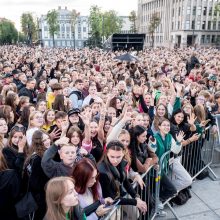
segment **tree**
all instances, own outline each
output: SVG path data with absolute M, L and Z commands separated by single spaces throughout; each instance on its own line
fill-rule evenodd
M 78 12 L 77 14 L 76 10 L 72 10 L 70 14 L 71 29 L 74 43 L 74 50 L 75 48 L 75 27 L 77 19 L 77 17 L 81 14 Z
M 5 19 L 2 19 L 0 22 L 0 44 L 9 44 L 16 43 L 16 41 L 17 43 L 18 33 L 14 25 L 14 23 L 9 20 Z
M 22 31 L 27 37 L 28 44 L 32 44 L 32 40 L 35 39 L 36 41 L 37 34 L 36 23 L 35 25 L 34 19 L 31 13 L 23 13 L 21 17 L 21 23 Z
M 123 20 L 118 16 L 116 11 L 112 10 L 108 11 L 107 11 L 103 14 L 102 23 L 102 36 L 106 38 L 106 39 L 110 36 L 115 33 L 119 33 L 121 31 L 122 27 Z
M 129 20 L 132 24 L 131 23 L 130 31 L 133 33 L 137 33 L 137 26 L 136 28 L 137 17 L 136 13 L 134 10 L 130 12 L 129 16 Z
M 155 32 L 161 21 L 161 19 L 158 13 L 154 12 L 156 13 L 153 13 L 148 27 L 148 31 L 150 35 L 151 39 L 151 46 L 154 47 L 155 35 L 154 37 Z
M 58 12 L 54 9 L 50 11 L 48 11 L 46 18 L 49 28 L 49 32 L 52 37 L 53 43 L 53 47 L 55 47 L 55 34 L 58 32 L 59 28 L 58 16 Z
M 90 33 L 91 37 L 88 40 L 91 42 L 90 45 L 96 47 L 101 45 L 102 27 L 102 13 L 100 8 L 96 5 L 92 6 L 91 5 L 89 19 Z M 92 41 L 93 40 L 95 41 Z

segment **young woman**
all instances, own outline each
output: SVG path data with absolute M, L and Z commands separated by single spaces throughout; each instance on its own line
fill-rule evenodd
M 46 191 L 46 195 L 47 211 L 45 216 L 43 220 L 86 220 L 86 216 L 85 215 L 80 208 L 78 204 L 78 197 L 75 188 L 73 179 L 69 177 L 58 177 L 51 179 L 47 184 Z
M 15 123 L 15 116 L 13 111 L 12 110 L 11 106 L 7 105 L 2 105 L 4 106 L 0 106 L 0 116 L 1 118 L 5 118 L 6 121 L 8 126 L 9 130 L 12 128 Z
M 42 112 L 40 113 L 45 114 L 46 110 L 47 110 L 46 101 L 44 100 L 40 100 L 37 102 L 36 109 L 36 110 Z
M 50 147 L 50 143 L 51 143 L 49 135 L 45 132 L 41 130 L 38 130 L 33 133 L 32 140 L 31 151 L 25 163 L 25 166 L 23 178 L 24 185 L 27 187 L 28 180 L 29 182 L 29 190 L 32 194 L 39 208 L 35 211 L 34 219 L 38 220 L 39 219 L 43 219 L 44 216 L 46 212 L 45 191 L 45 186 L 47 182 L 49 179 L 45 174 L 41 166 L 41 162 L 44 152 Z
M 25 129 L 22 125 L 16 124 L 11 130 L 9 135 L 7 147 L 3 148 L 2 152 L 6 160 L 8 167 L 17 171 L 20 173 L 22 172 L 26 152 L 25 151 L 26 144 Z M 6 125 L 5 125 L 6 127 L 8 126 Z
M 192 184 L 192 180 L 189 174 L 188 173 L 181 164 L 179 158 L 175 158 L 173 163 L 171 167 L 172 167 L 172 173 L 166 173 L 166 168 L 162 169 L 161 186 L 161 191 L 160 196 L 163 201 L 175 195 L 177 192 L 186 188 Z M 182 142 L 184 137 L 184 133 L 182 131 L 177 134 L 175 140 L 172 136 L 169 132 L 170 132 L 170 123 L 168 119 L 164 118 L 160 118 L 158 125 L 159 129 L 159 132 L 154 135 L 155 139 L 153 142 L 151 142 L 150 146 L 155 152 L 159 159 L 161 159 L 162 155 L 168 151 L 171 151 L 173 154 L 177 154 L 181 151 L 182 147 L 181 141 Z M 165 167 L 168 166 L 168 161 L 164 161 L 163 163 Z M 169 175 L 171 179 L 169 179 L 167 175 Z
M 154 118 L 151 128 L 153 132 L 154 133 L 158 132 L 159 128 L 158 125 L 160 118 L 163 118 L 164 117 L 168 119 L 168 112 L 166 106 L 163 104 L 158 104 L 156 107 L 156 115 L 155 113 Z
M 132 160 L 131 165 L 132 169 L 137 172 L 144 173 L 151 167 L 149 166 L 155 165 L 158 161 L 157 157 L 153 152 L 148 149 L 146 144 L 147 136 L 147 132 L 145 128 L 142 126 L 138 125 L 131 129 L 130 132 L 131 138 L 131 142 L 129 148 L 131 155 Z
M 46 131 L 48 132 L 55 123 L 55 111 L 53 110 L 47 110 L 44 115 L 44 124 L 42 128 Z
M 44 121 L 43 114 L 39 111 L 35 111 L 31 113 L 30 112 L 29 121 L 29 125 L 26 133 L 27 141 L 29 147 L 31 146 L 33 133 L 37 130 L 41 129 L 42 125 L 43 127 Z
M 102 191 L 101 186 L 98 180 L 98 172 L 96 167 L 94 163 L 90 160 L 86 158 L 85 158 L 78 162 L 74 168 L 72 176 L 75 181 L 75 189 L 78 194 L 79 202 L 81 208 L 83 208 L 87 217 L 87 220 L 97 220 L 102 216 L 109 212 L 111 210 L 108 208 L 104 208 L 104 205 L 109 203 L 110 204 L 114 201 L 110 198 L 103 199 L 102 196 Z
M 18 220 L 15 208 L 15 205 L 19 197 L 20 188 L 21 180 L 20 182 L 21 177 L 19 177 L 17 172 L 15 170 L 11 169 L 8 168 L 7 163 L 1 151 L 0 152 L 0 201 L 0 207 L 1 219 L 14 220 Z
M 6 133 L 7 135 L 8 129 L 7 123 L 5 119 L 6 118 L 0 118 L 0 150 L 2 150 L 7 144 L 7 139 L 5 137 Z
M 24 107 L 29 106 L 30 102 L 30 98 L 26 96 L 20 96 L 19 98 L 20 100 L 18 106 L 18 113 L 20 116 L 22 112 Z
M 111 197 L 113 200 L 120 199 L 120 203 L 118 204 L 125 205 L 132 205 L 137 207 L 141 212 L 146 213 L 147 209 L 146 203 L 141 200 L 138 194 L 134 190 L 128 180 L 124 170 L 127 164 L 127 163 L 124 159 L 125 154 L 125 150 L 123 144 L 118 141 L 111 141 L 107 144 L 107 148 L 102 159 L 98 165 L 98 169 L 100 174 L 100 178 L 99 178 L 101 185 L 102 189 L 103 197 Z M 127 193 L 133 198 L 131 199 L 127 199 L 122 197 Z

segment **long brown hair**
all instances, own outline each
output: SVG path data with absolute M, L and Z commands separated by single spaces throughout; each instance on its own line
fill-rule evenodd
M 31 147 L 33 152 L 34 152 L 39 156 L 42 158 L 44 153 L 46 151 L 46 147 L 45 149 L 43 141 L 43 136 L 44 134 L 48 136 L 49 138 L 49 136 L 45 131 L 41 130 L 36 130 L 33 134 L 32 139 L 32 143 Z
M 46 196 L 47 208 L 47 212 L 45 218 L 49 220 L 64 220 L 66 219 L 65 212 L 63 208 L 61 203 L 63 198 L 64 198 L 67 193 L 67 180 L 69 180 L 74 183 L 73 179 L 69 177 L 57 177 L 49 180 L 46 187 Z
M 204 106 L 200 104 L 197 104 L 194 108 L 194 112 L 196 116 L 198 121 L 201 122 L 205 120 L 206 118 L 206 114 Z

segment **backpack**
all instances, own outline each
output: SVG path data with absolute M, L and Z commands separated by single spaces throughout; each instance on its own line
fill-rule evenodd
M 180 191 L 177 196 L 170 200 L 171 204 L 173 203 L 177 205 L 184 205 L 190 198 L 190 196 L 186 193 L 184 191 Z
M 69 97 L 74 94 L 77 96 L 78 100 L 83 100 L 84 98 L 83 99 L 83 94 L 79 91 L 75 91 L 77 90 L 73 91 L 69 94 Z

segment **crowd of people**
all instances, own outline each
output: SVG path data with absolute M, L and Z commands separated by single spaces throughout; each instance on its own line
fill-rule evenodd
M 162 155 L 169 150 L 175 155 L 175 172 L 176 178 L 172 179 L 165 171 L 161 177 L 160 197 L 161 203 L 171 197 L 180 195 L 190 199 L 189 187 L 192 183 L 192 175 L 188 169 L 181 164 L 181 153 L 189 144 L 198 140 L 203 134 L 206 127 L 210 126 L 211 132 L 216 133 L 217 127 L 213 114 L 220 113 L 220 52 L 215 49 L 196 49 L 191 48 L 177 49 L 156 48 L 132 53 L 139 60 L 130 62 L 113 59 L 124 51 L 108 52 L 99 49 L 92 49 L 85 48 L 81 50 L 40 48 L 36 47 L 0 46 L 0 74 L 1 78 L 0 89 L 0 213 L 1 219 L 14 220 L 18 219 L 53 220 L 96 220 L 110 212 L 114 203 L 121 205 L 128 218 L 135 219 L 139 216 L 151 211 L 153 204 L 142 200 L 133 188 L 131 183 L 136 182 L 144 190 L 147 186 L 140 176 L 151 168 L 158 169 L 158 162 Z M 27 192 L 30 192 L 36 204 L 36 209 L 28 216 L 19 216 L 18 204 Z M 197 178 L 202 179 L 209 175 L 204 170 Z M 196 161 L 190 156 L 184 160 L 191 161 Z M 128 193 L 129 197 L 123 198 Z

